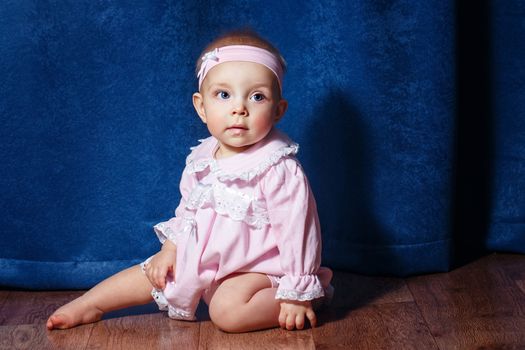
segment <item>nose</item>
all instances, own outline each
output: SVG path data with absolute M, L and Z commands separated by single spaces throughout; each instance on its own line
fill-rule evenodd
M 247 116 L 248 114 L 248 112 L 244 103 L 242 102 L 244 101 L 236 101 L 233 106 L 232 113 L 233 116 Z

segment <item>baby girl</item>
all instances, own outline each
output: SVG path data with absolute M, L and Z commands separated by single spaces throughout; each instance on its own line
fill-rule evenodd
M 207 46 L 197 64 L 198 90 L 193 96 L 193 107 L 212 135 L 193 148 L 187 159 L 180 183 L 181 200 L 173 218 L 153 227 L 162 245 L 161 250 L 140 265 L 129 268 L 106 279 L 77 299 L 56 310 L 47 321 L 47 329 L 63 329 L 100 320 L 104 312 L 155 301 L 173 319 L 194 320 L 198 303 L 202 299 L 208 304 L 211 321 L 219 328 L 228 332 L 243 332 L 280 326 L 288 330 L 303 329 L 307 320 L 313 328 L 317 324 L 315 309 L 331 296 L 333 289 L 330 285 L 332 271 L 321 266 L 321 241 L 319 221 L 314 197 L 301 165 L 295 157 L 299 146 L 274 127 L 287 111 L 287 102 L 282 95 L 285 62 L 276 48 L 253 32 L 233 32 L 219 38 Z

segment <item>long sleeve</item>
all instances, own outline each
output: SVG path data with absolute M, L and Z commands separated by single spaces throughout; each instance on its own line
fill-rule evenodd
M 154 226 L 154 230 L 159 240 L 162 244 L 167 240 L 169 240 L 176 244 L 177 244 L 178 237 L 189 233 L 193 226 L 193 221 L 186 213 L 186 204 L 192 189 L 195 185 L 196 181 L 193 174 L 189 174 L 188 172 L 184 171 L 182 175 L 179 187 L 180 188 L 181 198 L 180 202 L 175 211 L 175 216 L 167 221 L 159 223 Z
M 276 237 L 280 256 L 281 267 L 284 274 L 281 278 L 276 295 L 277 299 L 299 300 L 300 301 L 316 299 L 324 295 L 323 288 L 317 274 L 321 261 L 321 241 L 319 221 L 315 201 L 307 180 L 300 165 L 293 158 L 288 158 L 271 168 L 265 176 L 261 184 L 261 188 L 264 194 L 269 216 L 271 228 Z

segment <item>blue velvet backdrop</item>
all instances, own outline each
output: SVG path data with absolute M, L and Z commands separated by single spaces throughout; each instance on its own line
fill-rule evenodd
M 243 26 L 250 26 L 277 45 L 289 63 L 284 93 L 291 105 L 280 127 L 301 144 L 300 157 L 316 194 L 323 229 L 325 266 L 365 273 L 405 275 L 433 271 L 445 271 L 488 250 L 525 252 L 525 15 L 525 5 L 519 0 L 477 3 L 474 9 L 451 1 L 371 0 L 341 1 L 227 1 L 53 1 L 19 0 L 0 3 L 0 22 L 1 208 L 0 285 L 33 288 L 84 288 L 119 270 L 144 259 L 160 248 L 151 226 L 170 217 L 179 200 L 178 183 L 188 149 L 208 134 L 191 107 L 191 95 L 196 88 L 193 64 L 203 46 L 219 33 Z

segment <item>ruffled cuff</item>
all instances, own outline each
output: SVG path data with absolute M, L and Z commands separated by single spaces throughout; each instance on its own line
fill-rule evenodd
M 292 276 L 286 275 L 280 278 L 279 285 L 275 298 L 289 300 L 304 301 L 316 299 L 324 296 L 325 295 L 323 287 L 317 275 L 310 274 L 312 275 Z
M 181 236 L 190 234 L 193 229 L 195 224 L 193 219 L 185 218 L 181 219 L 176 217 L 164 222 L 162 222 L 154 226 L 153 228 L 159 240 L 163 245 L 166 240 L 169 240 L 175 244 Z

